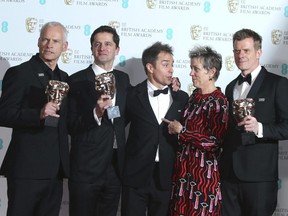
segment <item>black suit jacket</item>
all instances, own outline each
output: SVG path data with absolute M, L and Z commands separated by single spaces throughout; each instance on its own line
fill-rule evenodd
M 131 121 L 128 139 L 126 146 L 126 156 L 124 172 L 124 185 L 135 187 L 143 187 L 151 180 L 155 163 L 155 159 L 158 143 L 159 145 L 159 156 L 160 160 L 159 165 L 159 179 L 161 188 L 170 191 L 173 166 L 175 158 L 175 154 L 177 146 L 177 136 L 168 134 L 167 123 L 163 122 L 159 125 L 149 101 L 147 87 L 147 80 L 145 80 L 130 91 L 129 92 L 127 98 L 127 117 Z M 186 103 L 188 100 L 188 94 L 182 91 L 173 92 L 171 89 L 173 101 L 165 117 L 170 120 L 180 120 Z
M 58 128 L 46 127 L 43 120 L 40 120 L 40 111 L 43 105 L 47 103 L 47 97 L 45 94 L 45 90 L 48 83 L 49 79 L 45 72 L 47 68 L 43 62 L 41 64 L 39 57 L 33 56 L 29 61 L 17 66 L 9 68 L 5 74 L 3 81 L 2 95 L 0 99 L 0 125 L 12 128 L 12 137 L 8 149 L 1 167 L 0 174 L 10 177 L 14 177 L 36 179 L 45 179 L 55 177 L 58 175 L 59 170 L 63 171 L 63 176 L 69 176 L 69 156 L 68 135 L 66 125 L 66 110 L 65 99 L 60 108 L 60 115 Z M 68 76 L 65 72 L 60 71 L 60 76 L 62 81 L 66 80 Z
M 253 98 L 255 102 L 255 116 L 258 122 L 263 123 L 263 138 L 257 138 L 254 133 L 250 133 L 252 140 L 255 140 L 253 144 L 244 145 L 241 140 L 241 131 L 237 129 L 235 119 L 232 114 L 233 90 L 238 78 L 235 78 L 226 88 L 226 95 L 230 105 L 229 114 L 229 123 L 227 136 L 226 136 L 224 141 L 222 158 L 220 162 L 221 168 L 221 174 L 224 179 L 231 177 L 233 172 L 234 172 L 237 178 L 243 181 L 273 181 L 278 180 L 278 140 L 288 139 L 288 102 L 287 98 L 288 88 L 288 82 L 286 78 L 270 73 L 263 67 L 262 68 L 247 96 L 247 98 Z
M 99 96 L 95 89 L 95 76 L 91 64 L 89 67 L 70 76 L 69 79 L 70 91 L 68 97 L 69 104 L 68 119 L 69 131 L 71 135 L 71 180 L 75 181 L 90 182 L 102 184 L 104 180 L 103 176 L 108 166 L 111 162 L 113 150 L 114 134 L 115 133 L 117 142 L 118 164 L 119 174 L 122 173 L 124 157 L 125 137 L 125 112 L 126 96 L 127 90 L 130 86 L 129 78 L 127 74 L 118 70 L 113 71 L 116 81 L 116 106 L 119 106 L 121 117 L 115 118 L 112 123 L 107 117 L 108 116 L 104 114 L 100 127 L 97 123 L 93 114 L 93 110 L 95 107 Z

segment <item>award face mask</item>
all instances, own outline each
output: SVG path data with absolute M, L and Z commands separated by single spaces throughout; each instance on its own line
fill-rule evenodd
M 255 103 L 253 99 L 251 98 L 246 98 L 244 99 L 240 99 L 233 101 L 232 108 L 233 106 L 233 113 L 235 118 L 237 122 L 241 122 L 243 120 L 245 116 L 249 115 L 254 116 L 255 112 Z
M 111 99 L 113 99 L 115 94 L 116 89 L 115 82 L 115 78 L 113 74 L 114 73 L 103 73 L 99 75 L 96 75 L 95 80 L 95 87 L 96 91 L 100 92 L 101 94 L 105 94 L 110 95 Z
M 55 80 L 50 80 L 46 88 L 45 94 L 46 92 L 48 102 L 53 102 L 59 105 L 60 106 L 63 100 L 66 96 L 68 92 L 69 88 L 69 85 L 65 82 L 63 82 Z

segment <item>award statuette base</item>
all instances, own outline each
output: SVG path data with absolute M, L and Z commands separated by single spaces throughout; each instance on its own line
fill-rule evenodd
M 252 132 L 242 132 L 241 134 L 242 144 L 244 145 L 248 145 L 255 144 L 255 134 Z
M 58 127 L 58 123 L 59 119 L 58 117 L 50 116 L 49 116 L 45 118 L 44 126 L 45 124 L 45 126 L 54 127 Z
M 120 117 L 120 111 L 118 106 L 110 106 L 112 107 L 108 107 L 107 110 L 107 114 L 109 119 L 112 119 Z

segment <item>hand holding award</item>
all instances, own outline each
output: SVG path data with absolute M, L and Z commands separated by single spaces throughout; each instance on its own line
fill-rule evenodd
M 106 94 L 110 96 L 111 100 L 114 98 L 116 91 L 116 82 L 114 74 L 110 72 L 106 73 L 103 73 L 99 75 L 96 75 L 95 80 L 95 90 L 101 94 Z M 111 106 L 107 108 L 107 114 L 109 119 L 113 119 L 119 117 L 120 117 L 120 111 L 118 106 Z
M 48 102 L 52 102 L 56 104 L 60 107 L 61 104 L 63 100 L 67 95 L 69 89 L 69 85 L 65 82 L 63 82 L 56 80 L 50 80 L 46 88 L 45 94 L 47 95 L 47 100 Z M 58 123 L 58 118 L 53 116 L 47 116 L 45 119 L 45 124 L 46 126 L 57 127 Z

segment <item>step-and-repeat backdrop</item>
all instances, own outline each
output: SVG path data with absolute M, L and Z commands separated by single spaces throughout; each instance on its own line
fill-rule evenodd
M 263 35 L 263 55 L 260 62 L 271 72 L 287 77 L 288 69 L 288 0 L 158 0 L 56 0 L 0 0 L 0 95 L 3 75 L 8 68 L 30 59 L 32 55 L 38 51 L 37 42 L 41 26 L 48 21 L 59 21 L 65 25 L 69 31 L 69 48 L 61 57 L 59 64 L 61 68 L 71 74 L 88 66 L 92 61 L 89 38 L 94 29 L 102 25 L 109 25 L 115 27 L 121 38 L 120 43 L 120 52 L 115 61 L 115 67 L 129 74 L 132 84 L 136 84 L 145 79 L 145 73 L 141 64 L 141 56 L 143 49 L 157 41 L 168 43 L 174 47 L 174 75 L 180 78 L 182 89 L 190 93 L 192 88 L 189 64 L 188 52 L 194 45 L 210 45 L 223 55 L 223 68 L 217 83 L 223 91 L 228 83 L 240 73 L 234 62 L 232 50 L 232 36 L 234 32 L 242 28 L 250 28 Z M 279 165 L 280 169 L 279 190 L 279 201 L 274 216 L 288 216 L 288 141 L 282 141 L 279 147 Z M 2 161 L 10 141 L 11 128 L 0 128 L 0 163 Z M 5 215 L 7 206 L 6 185 L 6 178 L 0 177 L 0 215 Z M 67 181 L 65 181 L 65 189 L 60 216 L 67 216 L 69 203 L 67 187 Z

